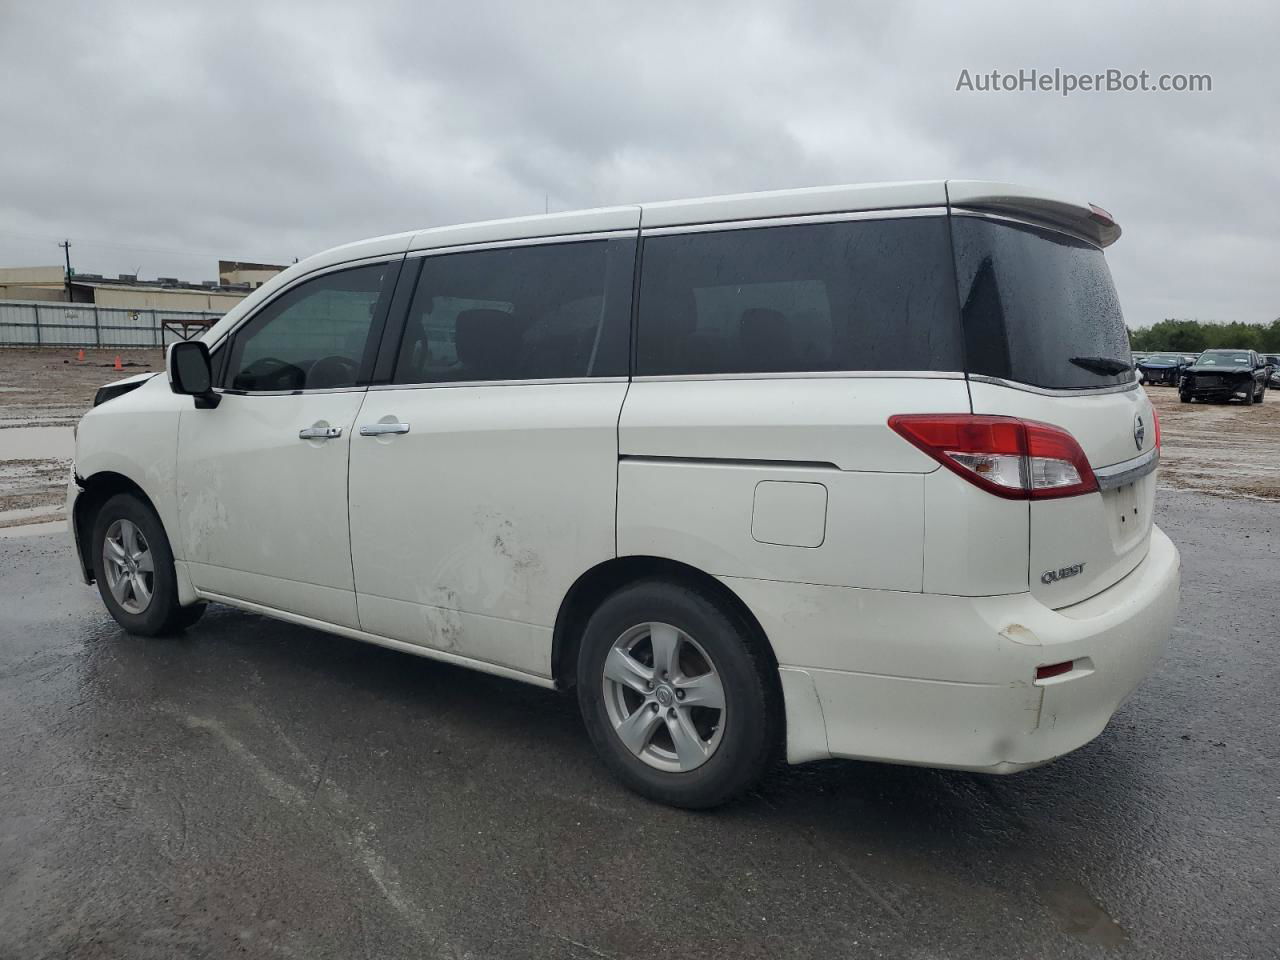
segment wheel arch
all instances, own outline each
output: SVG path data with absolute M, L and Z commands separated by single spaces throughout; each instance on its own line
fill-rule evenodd
M 81 490 L 75 501 L 73 515 L 70 520 L 79 550 L 79 560 L 87 582 L 94 582 L 92 535 L 94 519 L 104 503 L 116 494 L 127 493 L 136 496 L 159 518 L 160 513 L 152 499 L 138 483 L 124 474 L 110 470 L 103 470 L 84 478 L 77 476 L 75 481 Z
M 660 580 L 699 589 L 720 601 L 748 635 L 754 638 L 776 673 L 777 661 L 771 643 L 758 620 L 743 600 L 719 579 L 693 566 L 666 558 L 641 555 L 628 555 L 609 559 L 584 572 L 568 590 L 560 605 L 553 630 L 551 661 L 552 677 L 558 689 L 570 689 L 575 685 L 577 659 L 582 633 L 588 619 L 604 599 L 628 584 L 644 580 Z

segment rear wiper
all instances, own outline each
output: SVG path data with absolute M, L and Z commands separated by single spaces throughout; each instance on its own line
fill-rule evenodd
M 1134 364 L 1130 361 L 1114 358 L 1095 356 L 1080 356 L 1070 358 L 1070 362 L 1092 372 L 1107 375 L 1122 373 L 1134 369 Z

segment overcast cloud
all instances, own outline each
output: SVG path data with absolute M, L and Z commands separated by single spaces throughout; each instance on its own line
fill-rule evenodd
M 446 223 L 644 200 L 845 182 L 946 178 L 1006 179 L 1067 192 L 1111 209 L 1126 233 L 1109 257 L 1131 326 L 1169 316 L 1264 322 L 1280 315 L 1280 8 L 1272 3 L 1118 8 L 1119 4 L 662 3 L 376 3 L 64 4 L 0 2 L 0 265 L 58 263 L 57 239 L 71 237 L 73 262 L 80 271 L 212 279 L 218 257 L 284 262 L 360 237 Z M 1114 68 L 1213 75 L 1210 93 L 956 93 L 959 72 L 1056 67 L 1081 74 Z

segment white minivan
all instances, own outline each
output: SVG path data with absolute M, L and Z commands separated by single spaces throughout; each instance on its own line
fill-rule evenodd
M 844 757 L 1009 774 L 1049 761 L 1094 739 L 1160 654 L 1178 604 L 1179 553 L 1152 521 L 1160 440 L 1155 414 L 1133 371 L 1126 328 L 1102 251 L 1121 231 L 1103 209 L 1017 186 L 951 181 L 820 188 L 611 208 L 424 230 L 341 246 L 297 264 L 258 288 L 202 337 L 170 347 L 167 374 L 108 384 L 79 425 L 69 511 L 83 573 L 127 632 L 156 635 L 189 627 L 211 601 L 551 688 L 575 688 L 587 729 L 604 762 L 633 790 L 682 807 L 714 806 L 750 786 L 772 762 Z

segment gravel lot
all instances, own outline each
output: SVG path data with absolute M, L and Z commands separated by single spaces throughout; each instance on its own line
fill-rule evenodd
M 85 361 L 76 360 L 76 349 L 48 348 L 38 349 L 0 348 L 0 530 L 62 518 L 67 476 L 74 448 L 70 429 L 90 406 L 97 388 L 106 383 L 141 372 L 164 370 L 163 350 L 85 350 Z M 114 360 L 119 355 L 124 370 L 114 372 Z
M 1194 403 L 1182 405 L 1175 388 L 1148 386 L 1147 390 L 1160 418 L 1163 442 L 1160 478 L 1163 484 L 1222 496 L 1251 498 L 1274 501 L 1280 500 L 1280 394 L 1269 389 L 1262 404 L 1246 407 L 1237 402 L 1225 404 Z

